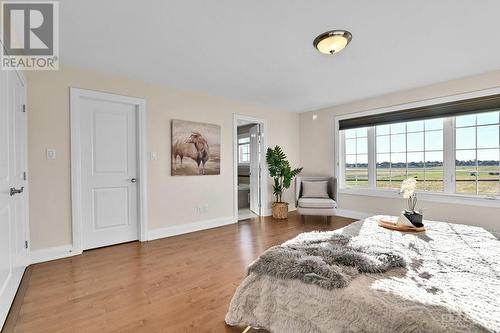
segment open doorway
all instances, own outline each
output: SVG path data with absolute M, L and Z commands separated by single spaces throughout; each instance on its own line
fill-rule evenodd
M 264 130 L 265 126 L 262 120 L 252 118 L 244 116 L 236 115 L 235 120 L 235 172 L 236 176 L 235 183 L 235 202 L 238 220 L 241 220 L 263 215 L 263 181 L 265 180 L 263 176 L 263 165 L 265 158 Z

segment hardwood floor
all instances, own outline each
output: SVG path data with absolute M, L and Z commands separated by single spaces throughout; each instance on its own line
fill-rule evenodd
M 242 332 L 245 327 L 227 327 L 223 320 L 234 291 L 246 275 L 246 267 L 266 249 L 291 238 L 302 232 L 316 230 L 333 230 L 351 223 L 351 219 L 336 217 L 329 224 L 321 217 L 307 217 L 304 223 L 296 213 L 291 213 L 288 220 L 280 221 L 269 218 L 255 218 L 232 225 L 144 243 L 135 242 L 84 252 L 83 255 L 32 266 L 27 288 L 17 313 L 8 316 L 15 316 L 9 330 L 16 332 L 41 333 L 74 332 Z

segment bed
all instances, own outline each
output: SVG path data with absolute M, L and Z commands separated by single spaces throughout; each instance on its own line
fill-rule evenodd
M 228 325 L 242 325 L 265 329 L 274 332 L 478 332 L 500 332 L 500 242 L 497 235 L 479 227 L 439 222 L 426 222 L 427 231 L 423 233 L 402 233 L 385 229 L 378 226 L 379 215 L 353 224 L 338 230 L 322 233 L 327 236 L 348 235 L 352 242 L 370 247 L 387 246 L 403 256 L 407 266 L 389 270 L 383 273 L 369 273 L 357 275 L 346 287 L 328 289 L 296 279 L 287 279 L 251 271 L 235 292 L 225 319 Z M 296 244 L 307 234 L 301 234 L 283 245 Z

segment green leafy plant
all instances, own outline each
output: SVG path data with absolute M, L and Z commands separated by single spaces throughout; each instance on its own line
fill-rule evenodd
M 276 198 L 276 202 L 282 202 L 282 196 L 284 191 L 289 188 L 294 177 L 298 175 L 302 170 L 304 168 L 296 168 L 292 170 L 289 162 L 286 155 L 280 146 L 276 146 L 273 148 L 268 148 L 266 154 L 266 161 L 268 165 L 269 175 L 274 179 L 273 192 Z

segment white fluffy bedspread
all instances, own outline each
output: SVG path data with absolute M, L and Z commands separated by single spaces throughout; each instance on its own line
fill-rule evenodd
M 438 222 L 426 222 L 427 232 L 418 234 L 402 233 L 380 228 L 375 217 L 364 221 L 356 222 L 342 229 L 324 233 L 304 233 L 286 243 L 297 242 L 305 238 L 340 233 L 355 236 L 351 241 L 361 245 L 387 247 L 387 243 L 404 256 L 408 264 L 405 269 L 397 269 L 381 274 L 363 274 L 356 278 L 345 288 L 328 290 L 296 280 L 284 280 L 253 273 L 246 277 L 233 296 L 225 322 L 230 325 L 249 325 L 256 328 L 264 328 L 274 332 L 484 332 L 489 331 L 500 332 L 500 241 L 491 233 L 479 227 Z

